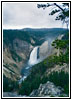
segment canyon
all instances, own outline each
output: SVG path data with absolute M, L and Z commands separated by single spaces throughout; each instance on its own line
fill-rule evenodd
M 15 30 L 3 30 L 3 80 L 18 81 L 19 84 L 21 84 L 29 75 L 31 71 L 35 64 L 37 66 L 38 63 L 42 62 L 48 57 L 54 54 L 59 55 L 59 53 L 57 49 L 52 46 L 52 42 L 56 39 L 58 39 L 63 38 L 60 36 L 63 36 L 66 32 L 68 30 L 64 29 L 57 28 L 53 29 L 35 29 L 25 28 L 27 29 Z M 48 75 L 48 73 L 52 71 L 52 70 L 56 70 L 54 68 L 50 68 L 51 71 L 47 70 L 45 74 Z

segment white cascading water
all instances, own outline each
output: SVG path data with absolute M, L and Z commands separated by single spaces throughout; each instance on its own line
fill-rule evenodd
M 30 55 L 29 61 L 29 65 L 33 65 L 37 63 L 38 62 L 37 57 L 37 51 L 38 47 L 35 47 L 32 51 Z

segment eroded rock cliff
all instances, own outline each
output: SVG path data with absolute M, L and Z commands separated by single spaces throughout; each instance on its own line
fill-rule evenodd
M 25 41 L 19 39 L 15 39 L 14 41 L 13 39 L 13 46 L 10 44 L 9 46 L 4 48 L 3 55 L 3 63 L 4 61 L 3 66 L 4 66 L 3 69 L 4 71 L 3 72 L 6 77 L 13 79 L 19 78 L 20 77 L 20 73 L 23 65 L 27 63 L 26 62 L 28 59 L 30 53 L 33 48 L 33 46 Z

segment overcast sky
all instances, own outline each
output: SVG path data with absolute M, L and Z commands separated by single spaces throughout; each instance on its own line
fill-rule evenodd
M 55 21 L 55 16 L 57 15 L 51 16 L 49 14 L 49 12 L 53 9 L 50 7 L 51 8 L 46 8 L 44 11 L 42 8 L 38 9 L 37 7 L 37 3 L 38 5 L 39 3 L 32 2 L 28 3 L 29 2 L 25 3 L 27 2 L 22 3 L 24 2 L 20 3 L 20 2 L 18 3 L 3 3 L 3 28 L 12 28 L 10 29 L 14 28 L 12 29 L 23 28 L 29 27 L 34 28 L 54 28 L 58 27 L 56 28 L 60 27 L 58 28 L 62 27 L 66 27 L 65 25 L 63 26 L 61 21 Z

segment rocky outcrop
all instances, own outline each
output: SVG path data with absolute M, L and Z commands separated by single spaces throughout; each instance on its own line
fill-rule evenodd
M 63 88 L 59 87 L 60 86 L 55 86 L 52 82 L 48 81 L 48 82 L 44 84 L 40 84 L 39 88 L 33 91 L 30 95 L 30 97 L 53 97 L 51 96 L 56 97 L 62 96 L 61 95 L 65 97 L 66 96 L 68 96 L 62 92 L 64 91 Z

